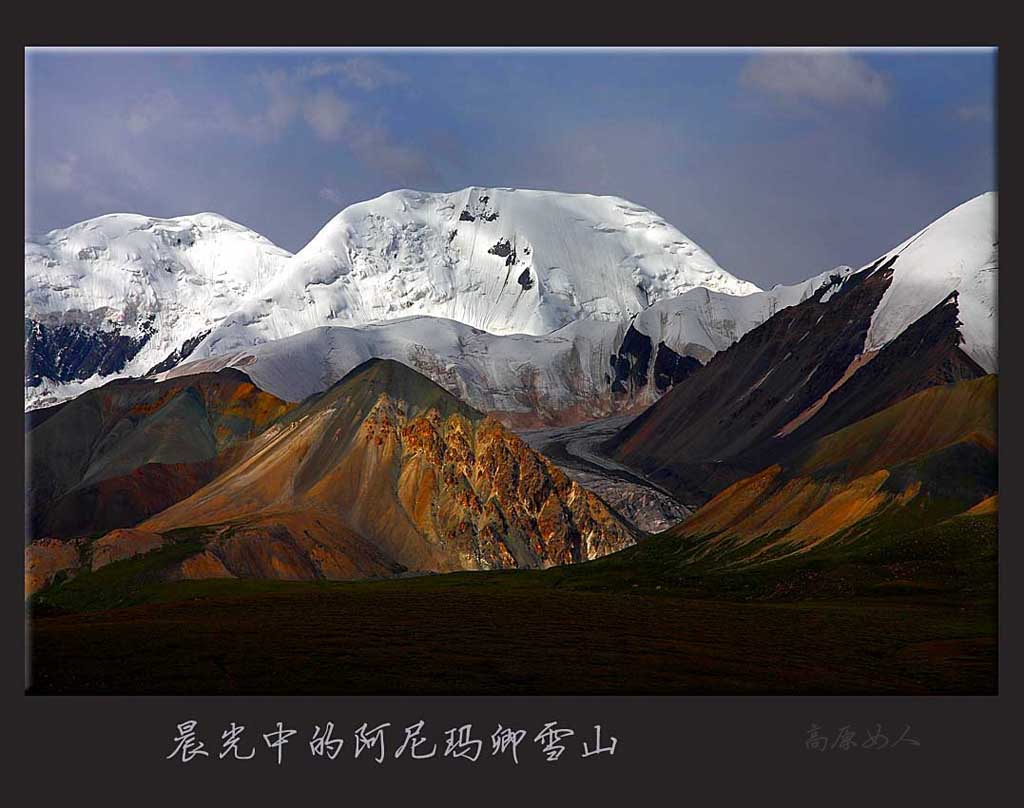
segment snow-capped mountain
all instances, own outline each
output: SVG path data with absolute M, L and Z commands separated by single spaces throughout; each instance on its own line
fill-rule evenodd
M 224 317 L 283 268 L 291 255 L 242 225 L 210 212 L 162 220 L 133 214 L 110 214 L 51 232 L 25 245 L 26 401 L 45 402 L 48 396 L 63 397 L 64 387 L 75 393 L 118 376 L 143 375 L 159 364 L 174 365 Z
M 956 290 L 964 351 L 989 372 L 996 368 L 997 195 L 988 193 L 961 205 L 859 272 L 840 266 L 798 284 L 762 291 L 722 270 L 705 252 L 655 214 L 618 198 L 519 190 L 470 188 L 450 195 L 397 191 L 343 210 L 295 257 L 249 230 L 212 213 L 167 220 L 120 214 L 90 220 L 26 244 L 26 408 L 55 403 L 115 377 L 233 366 L 245 369 L 262 388 L 292 402 L 324 390 L 368 357 L 392 358 L 412 366 L 480 410 L 501 414 L 508 423 L 555 424 L 643 408 L 706 361 L 785 308 L 803 302 L 827 283 L 823 303 L 850 278 L 888 272 L 892 279 L 874 309 L 861 352 L 870 357 Z
M 815 441 L 893 406 L 926 389 L 983 377 L 997 370 L 996 313 L 998 261 L 994 192 L 965 202 L 858 272 L 839 273 L 806 300 L 777 312 L 673 388 L 606 444 L 619 462 L 642 469 L 688 502 L 697 502 L 768 466 L 796 462 Z
M 263 344 L 184 363 L 157 376 L 158 380 L 234 367 L 241 369 L 262 389 L 288 401 L 298 402 L 331 386 L 358 365 L 372 357 L 395 359 L 421 372 L 470 405 L 518 426 L 569 423 L 650 405 L 670 385 L 781 309 L 807 298 L 824 283 L 843 277 L 851 270 L 842 267 L 793 286 L 783 286 L 741 297 L 697 289 L 657 302 L 631 321 L 578 320 L 550 333 L 495 335 L 448 319 L 420 316 L 357 327 L 322 327 Z
M 165 220 L 119 213 L 83 222 L 26 244 L 26 406 L 32 408 L 66 399 L 110 379 L 167 369 L 185 360 L 233 352 L 326 325 L 358 326 L 417 315 L 443 317 L 495 334 L 546 334 L 578 320 L 622 323 L 653 304 L 698 286 L 731 296 L 759 291 L 720 268 L 703 250 L 653 212 L 618 198 L 524 190 L 471 188 L 443 195 L 399 190 L 343 210 L 294 258 L 250 230 L 211 213 Z
M 446 194 L 400 190 L 348 207 L 336 216 L 290 262 L 287 270 L 223 321 L 198 348 L 196 356 L 209 356 L 289 336 L 323 325 L 360 325 L 414 315 L 445 317 L 494 334 L 547 334 L 579 319 L 619 322 L 627 320 L 652 304 L 697 287 L 734 295 L 750 294 L 760 289 L 722 270 L 706 252 L 652 211 L 616 197 L 477 187 Z
M 875 352 L 894 340 L 951 294 L 957 292 L 962 348 L 989 373 L 997 370 L 997 279 L 998 273 L 997 192 L 986 193 L 959 205 L 898 246 L 856 271 L 844 265 L 792 286 L 777 286 L 767 292 L 738 297 L 698 290 L 664 300 L 640 313 L 632 323 L 638 331 L 666 344 L 679 353 L 693 356 L 705 363 L 715 351 L 723 350 L 780 310 L 808 299 L 826 282 L 833 287 L 821 296 L 824 303 L 851 277 L 890 272 L 891 280 L 875 310 L 865 339 L 864 353 Z M 714 348 L 705 354 L 704 346 Z
M 782 309 L 799 303 L 813 295 L 823 284 L 839 282 L 853 271 L 849 266 L 840 266 L 793 285 L 776 285 L 769 291 L 737 296 L 700 288 L 661 301 L 644 310 L 632 322 L 633 328 L 652 339 L 653 344 L 663 343 L 679 354 L 696 358 L 704 364 L 715 353 L 724 349 Z
M 894 258 L 892 281 L 875 311 L 865 343 L 865 352 L 877 350 L 898 337 L 906 328 L 948 297 L 951 292 L 957 292 L 963 350 L 989 373 L 997 370 L 997 279 L 998 273 L 997 192 L 989 192 L 961 204 L 880 258 L 874 264 L 876 273 Z

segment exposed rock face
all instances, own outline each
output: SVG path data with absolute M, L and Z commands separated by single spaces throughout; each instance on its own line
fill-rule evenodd
M 701 367 L 701 363 L 692 356 L 679 355 L 663 342 L 658 345 L 655 361 L 654 372 L 654 381 L 657 391 L 661 394 L 674 385 L 682 381 Z
M 432 382 L 396 362 L 374 360 L 363 365 L 322 396 L 307 403 L 256 439 L 245 459 L 189 497 L 143 523 L 141 528 L 158 532 L 185 527 L 206 527 L 212 531 L 206 550 L 233 575 L 288 578 L 351 578 L 427 571 L 543 567 L 592 559 L 634 543 L 634 533 L 597 497 L 580 486 L 497 421 L 466 407 Z
M 646 386 L 652 351 L 652 343 L 650 338 L 640 333 L 630 324 L 619 348 L 619 355 L 613 355 L 610 360 L 614 373 L 612 384 L 612 391 L 618 393 L 625 393 L 630 390 Z
M 144 325 L 139 336 L 124 335 L 116 328 L 96 328 L 83 323 L 61 322 L 48 325 L 40 321 L 25 319 L 25 387 L 35 387 L 41 384 L 44 378 L 57 382 L 84 380 L 96 375 L 106 376 L 120 372 L 148 341 L 151 333 Z
M 169 370 L 187 359 L 199 343 L 208 335 L 209 331 L 205 331 L 185 341 L 181 346 L 170 353 L 166 358 L 149 369 L 146 375 L 151 375 L 163 372 Z
M 108 533 L 91 544 L 91 569 L 95 571 L 111 563 L 133 557 L 161 547 L 165 542 L 164 537 L 159 534 L 146 531 L 130 529 L 118 529 Z
M 59 573 L 77 570 L 80 564 L 82 541 L 63 541 L 58 539 L 46 538 L 35 542 L 25 548 L 25 596 L 28 597 L 52 583 Z
M 423 534 L 455 554 L 464 568 L 491 568 L 548 566 L 592 559 L 632 543 L 630 535 L 602 503 L 499 423 L 488 418 L 474 424 L 458 413 L 442 421 L 435 409 L 405 421 L 390 400 L 381 400 L 385 424 L 394 424 L 396 441 L 402 453 L 399 497 Z
M 608 445 L 617 460 L 640 469 L 688 502 L 703 502 L 737 480 L 793 454 L 813 440 L 866 417 L 931 386 L 980 377 L 986 372 L 962 350 L 955 292 L 876 353 L 863 353 L 873 314 L 889 286 L 896 257 L 845 278 L 836 286 L 821 287 L 809 299 L 779 312 L 676 385 L 654 405 L 620 432 Z

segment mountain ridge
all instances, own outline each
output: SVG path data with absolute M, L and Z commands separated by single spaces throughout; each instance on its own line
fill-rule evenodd
M 260 577 L 291 579 L 345 579 L 421 572 L 549 566 L 586 560 L 633 543 L 638 535 L 598 497 L 575 482 L 495 420 L 475 410 L 417 372 L 393 360 L 368 359 L 328 389 L 295 407 L 257 389 L 236 369 L 160 382 L 132 380 L 92 391 L 66 405 L 28 434 L 38 472 L 31 494 L 38 538 L 27 550 L 35 586 L 44 585 L 62 568 L 71 572 L 94 563 L 96 548 L 120 558 L 156 550 L 170 553 L 175 565 L 163 572 L 173 578 Z M 77 429 L 83 438 L 72 446 L 39 439 L 33 433 L 53 436 L 72 423 L 88 424 L 96 412 L 109 413 L 101 430 Z M 72 524 L 46 515 L 62 500 L 78 503 L 69 515 L 85 522 Z M 205 389 L 223 390 L 205 410 L 192 403 Z M 173 550 L 181 540 L 194 548 L 183 557 Z M 167 487 L 167 472 L 182 485 Z M 73 471 L 73 479 L 62 481 L 63 468 Z M 102 481 L 89 470 L 105 468 Z M 97 538 L 96 529 L 114 528 Z
M 91 273 L 114 271 L 95 234 L 69 240 L 70 274 L 40 245 L 26 244 L 26 409 L 47 406 L 121 375 L 175 374 L 180 366 L 209 361 L 211 368 L 255 362 L 252 374 L 276 343 L 324 328 L 350 329 L 323 340 L 332 357 L 316 373 L 291 382 L 279 376 L 272 391 L 294 402 L 327 385 L 368 355 L 385 355 L 416 367 L 475 405 L 520 426 L 556 425 L 619 413 L 638 412 L 717 353 L 784 308 L 806 299 L 823 285 L 897 261 L 889 292 L 879 301 L 864 339 L 865 356 L 891 341 L 925 311 L 924 304 L 956 290 L 960 296 L 965 351 L 986 370 L 995 369 L 995 279 L 998 268 L 994 191 L 961 204 L 859 272 L 840 266 L 797 284 L 762 291 L 723 272 L 708 255 L 651 211 L 617 197 L 471 187 L 447 195 L 397 190 L 342 210 L 294 257 L 226 218 L 210 213 L 164 220 L 117 213 L 46 234 L 56 244 L 72 231 L 98 228 L 108 254 L 122 240 L 148 231 L 159 246 L 154 280 L 129 279 L 123 312 L 94 298 L 89 303 L 60 277 L 86 282 Z M 220 303 L 203 307 L 192 294 L 197 248 L 173 243 L 204 227 L 267 249 L 266 269 L 224 291 L 223 271 L 197 288 Z M 557 265 L 543 278 L 547 243 L 561 227 L 578 234 L 574 257 L 589 269 L 566 287 Z M 190 315 L 170 306 L 171 331 L 162 330 L 160 294 L 145 292 L 145 282 L 163 288 L 180 277 Z M 495 334 L 479 327 L 541 331 L 569 317 L 577 319 L 542 334 Z M 516 217 L 543 236 L 533 246 L 520 238 Z M 564 222 L 529 209 L 538 199 L 556 206 Z M 581 294 L 595 282 L 613 297 Z M 531 290 L 517 283 L 529 263 Z M 439 311 L 463 326 L 449 326 L 437 318 Z M 300 276 L 309 282 L 298 295 L 293 280 Z M 687 284 L 724 285 L 729 293 Z M 119 250 L 137 263 L 140 255 L 126 248 Z M 423 328 L 409 326 L 410 317 L 422 317 Z
M 855 546 L 878 531 L 878 525 L 910 518 L 918 529 L 961 514 L 971 514 L 997 494 L 996 408 L 998 381 L 994 373 L 980 377 L 927 388 L 895 404 L 819 438 L 795 455 L 768 466 L 722 491 L 688 521 L 670 530 L 669 535 L 691 540 L 684 551 L 703 564 L 715 559 L 727 565 L 755 563 L 802 554 L 827 542 L 841 540 Z M 994 511 L 994 505 L 981 508 L 982 512 Z
M 627 323 L 586 320 L 576 321 L 546 335 L 496 335 L 444 318 L 416 316 L 356 327 L 326 326 L 209 359 L 193 359 L 156 376 L 161 379 L 232 366 L 241 368 L 263 389 L 291 402 L 323 390 L 369 356 L 392 358 L 420 371 L 466 402 L 516 427 L 556 425 L 640 410 L 721 349 L 780 310 L 803 299 L 819 285 L 849 272 L 843 267 L 792 286 L 777 286 L 771 291 L 736 297 L 699 288 L 652 305 Z
M 863 348 L 873 315 L 888 290 L 900 258 L 891 257 L 847 276 L 835 286 L 821 287 L 811 298 L 784 310 L 751 331 L 675 387 L 610 440 L 606 447 L 618 461 L 639 468 L 695 506 L 768 463 L 770 458 L 785 457 L 810 441 L 891 405 L 927 387 L 985 375 L 985 370 L 962 350 L 956 294 L 952 294 L 882 347 L 865 355 Z

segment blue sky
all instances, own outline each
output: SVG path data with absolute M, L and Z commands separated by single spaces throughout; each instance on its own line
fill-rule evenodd
M 210 209 L 247 225 L 288 249 L 297 250 L 342 207 L 397 188 L 451 191 L 470 185 L 540 188 L 621 196 L 654 209 L 709 251 L 723 267 L 762 286 L 802 279 L 839 264 L 862 265 L 964 200 L 995 187 L 995 55 L 993 51 L 287 51 L 31 51 L 26 54 L 26 234 L 41 232 L 105 213 L 127 211 L 165 217 Z

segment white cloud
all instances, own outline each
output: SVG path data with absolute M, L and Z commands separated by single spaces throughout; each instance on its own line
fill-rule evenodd
M 888 78 L 862 60 L 844 51 L 807 50 L 763 53 L 752 58 L 741 72 L 741 83 L 782 99 L 795 102 L 805 101 L 835 106 L 881 106 L 887 102 L 891 93 Z
M 319 80 L 336 76 L 349 84 L 364 90 L 374 90 L 382 86 L 407 81 L 405 74 L 377 61 L 363 57 L 355 57 L 341 61 L 319 61 L 290 70 L 263 71 L 256 76 L 266 95 L 266 105 L 252 121 L 253 128 L 264 136 L 277 137 L 300 116 L 318 138 L 332 142 L 347 138 L 356 145 L 380 138 L 380 132 L 352 126 L 353 109 L 350 102 Z M 140 128 L 149 124 L 149 119 L 140 116 L 135 125 Z M 391 160 L 402 158 L 391 154 Z M 391 151 L 402 151 L 392 146 Z
M 333 204 L 338 205 L 342 205 L 342 197 L 340 192 L 338 189 L 331 187 L 324 187 L 320 189 L 319 194 L 320 198 Z
M 362 57 L 357 57 L 344 62 L 342 69 L 343 74 L 351 83 L 364 90 L 371 91 L 383 86 L 400 83 L 406 80 L 406 75 L 379 62 Z
M 383 127 L 361 126 L 349 132 L 348 144 L 357 157 L 382 175 L 395 181 L 413 184 L 433 184 L 437 179 L 437 173 L 430 159 L 421 150 L 393 142 L 388 132 Z
M 98 211 L 110 210 L 115 201 L 113 196 L 106 191 L 102 173 L 98 175 L 88 155 L 84 161 L 77 152 L 66 152 L 62 154 L 45 157 L 36 157 L 25 166 L 30 175 L 26 184 L 26 195 L 28 196 L 30 188 L 34 191 L 40 191 L 54 199 L 66 200 L 75 199 L 80 200 Z
M 250 123 L 227 101 L 185 104 L 179 96 L 170 90 L 166 89 L 143 96 L 140 100 L 130 100 L 125 110 L 118 115 L 117 120 L 123 122 L 126 129 L 133 136 L 150 138 L 161 130 L 173 137 L 230 133 L 239 134 L 251 131 Z M 274 103 L 272 100 L 267 115 L 272 118 Z M 282 97 L 287 101 L 287 94 L 281 93 Z
M 991 123 L 994 118 L 993 110 L 991 106 L 987 104 L 960 105 L 955 111 L 956 117 L 963 122 L 972 122 Z
M 79 177 L 77 169 L 78 157 L 74 154 L 67 154 L 60 158 L 41 163 L 38 168 L 38 179 L 45 187 L 51 190 L 65 192 L 76 188 L 79 184 Z
M 395 142 L 386 126 L 367 122 L 364 109 L 358 119 L 350 102 L 333 90 L 323 86 L 314 90 L 310 86 L 316 79 L 334 75 L 345 75 L 354 83 L 362 82 L 364 87 L 377 86 L 383 82 L 405 80 L 403 75 L 367 59 L 351 59 L 345 62 L 320 62 L 288 72 L 280 70 L 261 74 L 259 78 L 268 96 L 267 107 L 257 118 L 257 123 L 273 137 L 278 135 L 299 116 L 320 140 L 344 143 L 358 159 L 386 176 L 402 182 L 433 182 L 437 175 L 433 164 L 422 151 Z
M 282 70 L 260 74 L 260 80 L 267 94 L 267 105 L 258 119 L 258 124 L 262 124 L 270 129 L 272 133 L 279 133 L 289 125 L 299 108 L 299 100 L 289 75 Z
M 307 97 L 303 105 L 303 117 L 317 136 L 326 141 L 336 141 L 342 136 L 350 117 L 351 109 L 349 105 L 338 96 L 329 90 L 321 90 L 316 93 Z
M 129 108 L 125 122 L 128 129 L 133 135 L 140 135 L 169 118 L 181 116 L 181 105 L 176 96 L 168 90 L 164 90 L 157 93 L 150 94 Z
M 354 57 L 347 60 L 335 62 L 318 61 L 297 71 L 296 76 L 301 79 L 314 79 L 329 76 L 339 76 L 356 87 L 366 91 L 373 91 L 383 86 L 401 83 L 407 80 L 406 74 L 375 60 L 364 57 Z

